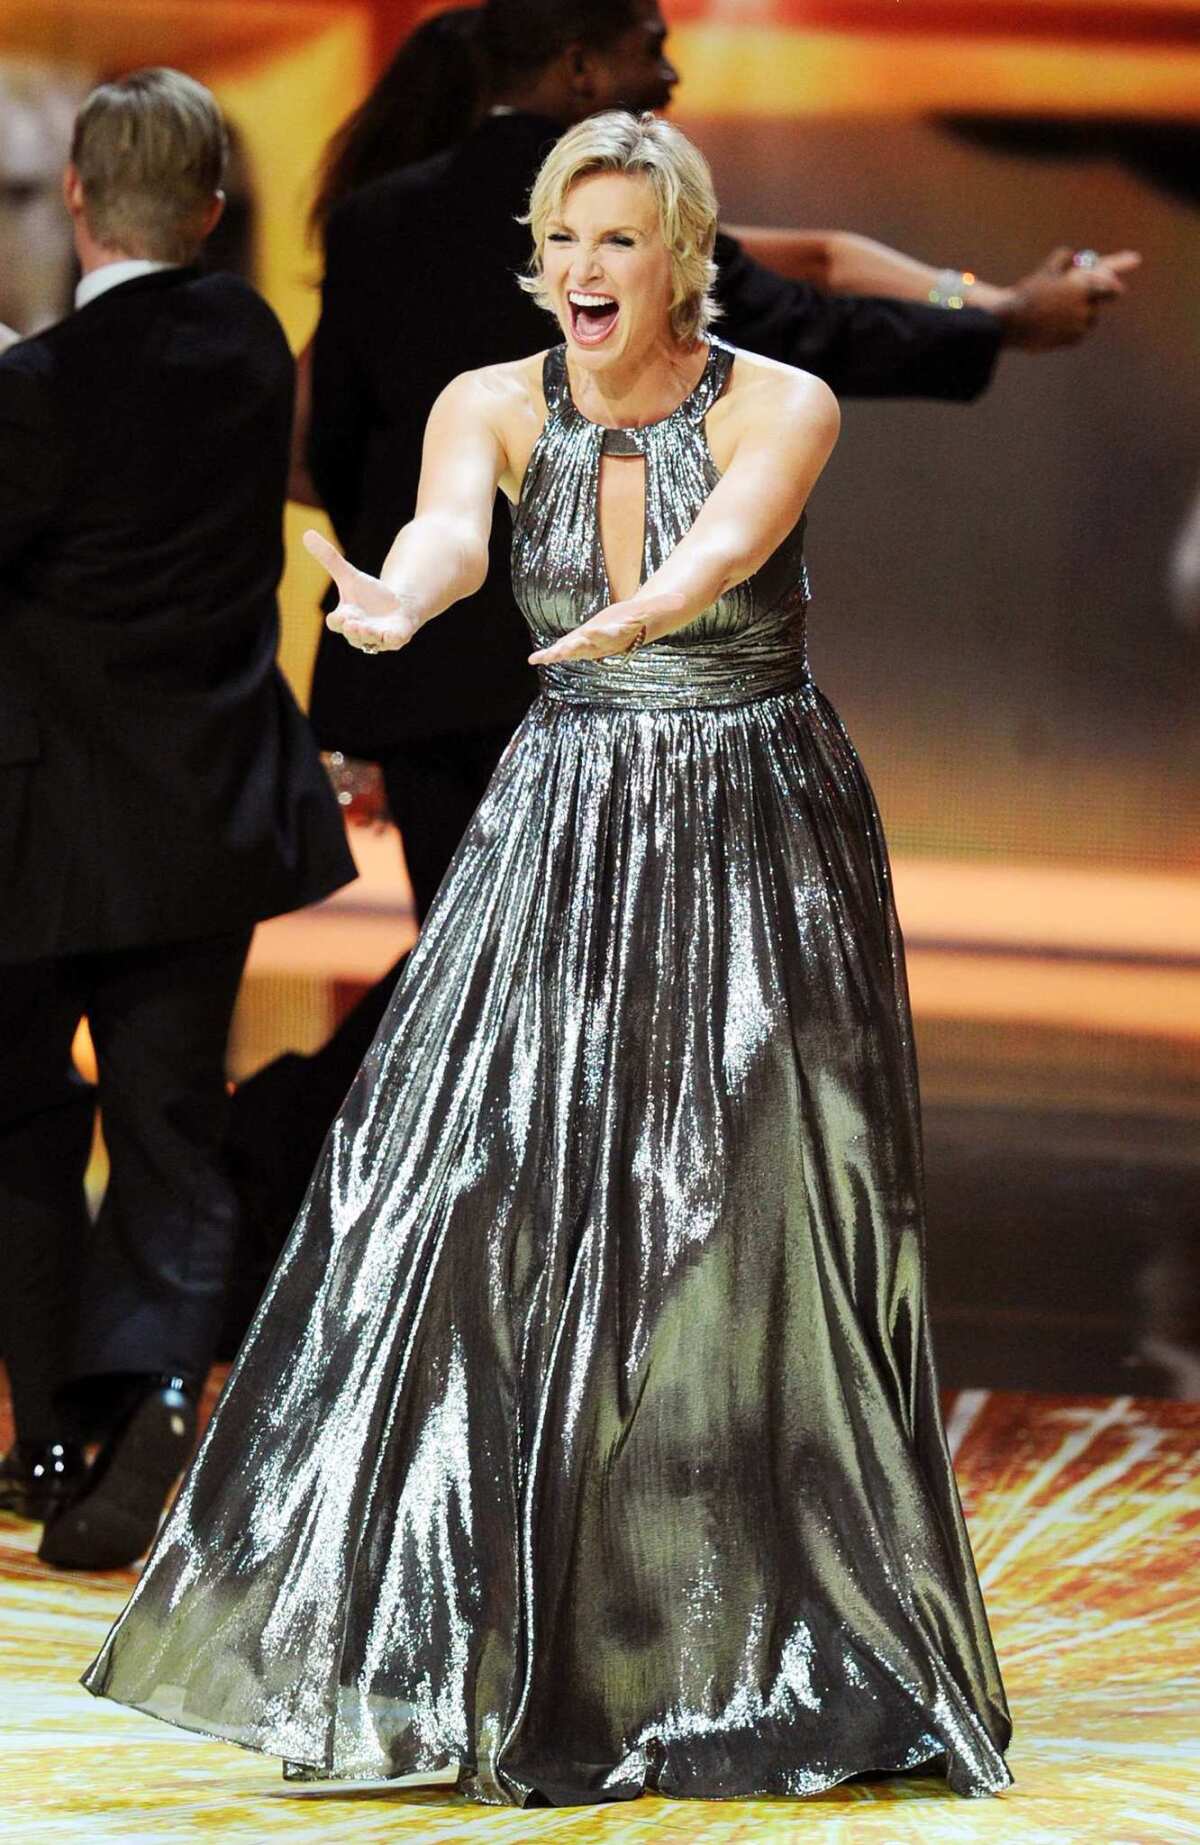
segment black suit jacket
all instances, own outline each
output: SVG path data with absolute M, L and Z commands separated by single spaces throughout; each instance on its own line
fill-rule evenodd
M 9 349 L 0 368 L 0 961 L 188 939 L 233 930 L 323 896 L 355 875 L 340 816 L 306 724 L 275 665 L 278 584 L 294 370 L 282 329 L 261 297 L 235 278 L 177 268 L 114 287 L 44 333 Z
M 561 130 L 545 118 L 515 114 L 489 118 L 457 148 L 377 182 L 344 202 L 330 223 L 322 312 L 315 343 L 310 461 L 313 475 L 345 552 L 362 568 L 377 572 L 397 530 L 414 509 L 424 424 L 438 391 L 462 370 L 525 356 L 558 341 L 557 324 L 516 286 L 513 276 L 529 262 L 529 231 L 517 223 L 540 161 Z M 535 690 L 526 631 L 513 603 L 508 568 L 509 520 L 496 520 L 486 587 L 429 623 L 399 656 L 368 659 L 326 632 L 319 646 L 311 709 L 322 742 L 370 758 L 422 736 L 516 723 Z M 721 234 L 717 249 L 723 339 L 820 375 L 841 395 L 916 396 L 968 401 L 986 387 L 999 349 L 1000 324 L 977 309 L 952 312 L 917 304 L 830 295 L 777 276 L 753 262 L 735 240 Z

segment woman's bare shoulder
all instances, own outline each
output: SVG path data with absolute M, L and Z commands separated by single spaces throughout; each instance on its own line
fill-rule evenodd
M 506 457 L 498 484 L 509 499 L 516 501 L 528 460 L 547 417 L 547 407 L 542 384 L 543 352 L 526 358 L 486 366 L 459 374 L 444 390 L 439 401 L 453 429 L 465 421 L 488 427 Z
M 735 415 L 771 424 L 800 417 L 807 421 L 838 427 L 840 416 L 837 399 L 830 387 L 815 374 L 739 348 L 735 350 L 735 359 L 728 386 L 721 400 Z
M 708 439 L 713 458 L 723 473 L 740 451 L 750 455 L 767 450 L 802 470 L 816 453 L 823 463 L 836 443 L 840 427 L 840 413 L 834 392 L 815 375 L 738 348 L 726 388 L 708 414 Z
M 542 390 L 542 369 L 545 353 L 538 353 L 526 358 L 493 364 L 465 371 L 457 375 L 445 389 L 443 396 L 501 414 L 540 409 L 544 415 L 545 402 Z

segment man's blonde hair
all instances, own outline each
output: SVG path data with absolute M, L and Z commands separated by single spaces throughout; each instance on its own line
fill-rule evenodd
M 565 133 L 547 156 L 534 181 L 527 214 L 520 220 L 531 228 L 535 250 L 528 274 L 517 279 L 543 308 L 554 311 L 543 280 L 543 256 L 549 220 L 559 214 L 573 185 L 595 173 L 614 173 L 645 177 L 653 188 L 662 236 L 670 256 L 673 279 L 670 319 L 672 332 L 680 342 L 690 344 L 706 330 L 720 311 L 713 294 L 717 271 L 712 257 L 717 227 L 717 204 L 709 166 L 700 152 L 676 127 L 648 112 L 637 116 L 624 111 L 610 111 L 587 118 Z
M 228 153 L 227 131 L 215 99 L 204 86 L 182 73 L 168 68 L 147 68 L 96 88 L 86 99 L 76 119 L 70 156 L 82 183 L 88 228 L 98 243 L 133 256 L 168 262 L 186 262 L 195 257 L 203 237 L 204 215 L 221 186 Z

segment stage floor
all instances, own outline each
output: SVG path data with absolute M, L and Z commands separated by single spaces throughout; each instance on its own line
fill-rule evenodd
M 0 1515 L 0 1772 L 3 1845 L 148 1845 L 152 1841 L 399 1842 L 570 1845 L 680 1845 L 692 1841 L 753 1845 L 946 1845 L 989 1840 L 1001 1845 L 1164 1845 L 1200 1838 L 1200 1543 L 1200 1404 L 1128 1398 L 1062 1397 L 965 1391 L 946 1398 L 948 1429 L 1017 1729 L 1010 1760 L 1017 1784 L 998 1800 L 962 1801 L 931 1778 L 856 1783 L 807 1802 L 692 1803 L 648 1799 L 603 1808 L 520 1811 L 467 1805 L 443 1788 L 331 1794 L 283 1787 L 278 1764 L 91 1699 L 75 1682 L 128 1593 L 133 1576 L 68 1576 L 46 1571 L 35 1559 L 37 1528 Z

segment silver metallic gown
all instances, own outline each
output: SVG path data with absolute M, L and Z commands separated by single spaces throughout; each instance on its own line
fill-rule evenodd
M 659 1792 L 684 1796 L 808 1795 L 850 1776 L 931 1766 L 966 1796 L 1004 1788 L 1010 1724 L 941 1425 L 924 1297 L 918 1104 L 901 949 L 877 813 L 853 747 L 806 670 L 802 525 L 756 574 L 685 628 L 627 660 L 557 665 L 495 774 L 339 1119 L 208 1432 L 139 1584 L 83 1683 L 95 1693 L 330 1775 L 375 1779 L 460 1766 L 460 1788 L 482 1801 L 575 1803 Z M 608 433 L 572 405 L 561 347 L 546 358 L 548 413 L 514 518 L 514 584 L 539 644 L 611 601 L 597 526 L 601 451 L 645 455 L 647 574 L 684 535 L 717 479 L 703 425 L 734 358 L 715 340 L 699 387 L 661 423 Z

